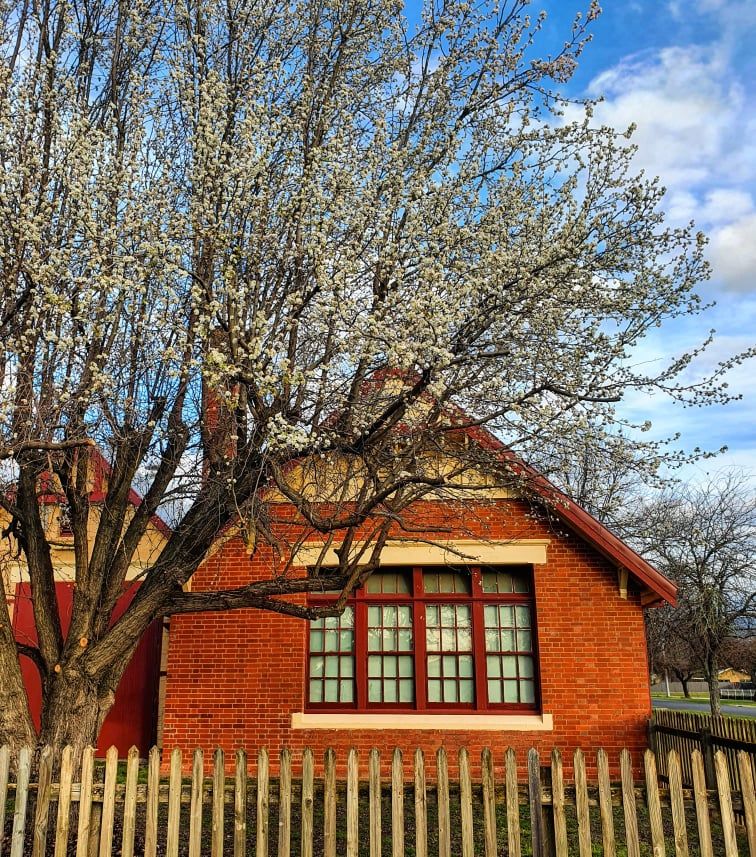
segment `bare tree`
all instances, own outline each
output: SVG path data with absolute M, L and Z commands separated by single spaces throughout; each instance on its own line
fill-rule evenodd
M 753 564 L 756 553 L 756 494 L 751 480 L 742 472 L 722 472 L 702 485 L 683 485 L 666 489 L 661 496 L 643 507 L 638 515 L 644 526 L 637 527 L 646 557 L 678 584 L 678 605 L 673 611 L 665 612 L 662 636 L 669 651 L 683 651 L 683 659 L 700 665 L 709 686 L 712 715 L 720 715 L 718 673 L 723 664 L 723 655 L 732 641 L 756 632 L 756 569 Z
M 674 608 L 664 606 L 646 610 L 646 627 L 650 672 L 667 677 L 671 676 L 680 683 L 685 697 L 690 698 L 689 683 L 698 673 L 699 677 L 703 671 L 697 652 L 687 636 L 680 633 L 682 627 Z
M 599 443 L 616 433 L 615 405 L 628 390 L 654 391 L 701 404 L 727 400 L 721 381 L 732 360 L 693 383 L 688 353 L 653 373 L 627 359 L 647 332 L 668 318 L 701 311 L 695 284 L 707 275 L 701 235 L 665 226 L 660 185 L 632 172 L 629 135 L 581 121 L 565 122 L 556 88 L 571 75 L 598 7 L 593 4 L 555 55 L 538 56 L 542 19 L 530 20 L 523 0 L 474 4 L 429 0 L 412 30 L 393 0 L 364 3 L 252 0 L 163 2 L 159 0 L 0 0 L 0 323 L 0 456 L 5 463 L 4 530 L 21 552 L 30 579 L 37 644 L 17 646 L 6 611 L 0 611 L 0 742 L 83 746 L 95 739 L 126 664 L 153 619 L 176 612 L 250 607 L 314 616 L 286 596 L 325 587 L 350 591 L 373 568 L 386 534 L 413 500 L 483 468 L 510 482 L 516 476 L 491 449 L 458 441 L 460 428 L 487 426 L 515 450 L 592 434 Z M 214 593 L 183 590 L 220 531 L 239 516 L 258 541 L 272 537 L 267 501 L 273 486 L 290 500 L 304 524 L 340 543 L 339 567 L 302 580 L 285 565 L 264 582 Z M 70 629 L 60 627 L 50 542 L 39 500 L 51 481 L 67 502 L 75 551 L 75 586 Z M 116 623 L 110 619 L 151 516 L 175 502 L 174 530 L 160 556 L 143 568 L 138 594 Z M 34 659 L 43 684 L 42 727 L 37 736 L 25 701 L 18 652 Z M 105 500 L 94 509 L 87 489 L 94 443 L 111 465 Z M 294 463 L 319 462 L 302 484 L 290 479 Z M 374 523 L 368 546 L 355 549 L 355 532 L 366 520 Z M 145 497 L 135 509 L 128 491 L 137 479 Z M 216 392 L 210 418 L 202 403 L 202 388 Z

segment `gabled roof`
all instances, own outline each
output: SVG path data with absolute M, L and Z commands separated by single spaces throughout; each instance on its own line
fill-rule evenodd
M 549 510 L 564 524 L 617 567 L 618 571 L 625 570 L 645 589 L 643 600 L 644 606 L 658 605 L 664 602 L 674 606 L 676 602 L 677 585 L 656 569 L 594 517 L 555 486 L 544 476 L 517 456 L 488 430 L 479 426 L 461 428 L 468 436 L 482 447 L 498 454 L 515 474 L 524 478 L 536 497 L 540 497 L 548 506 Z

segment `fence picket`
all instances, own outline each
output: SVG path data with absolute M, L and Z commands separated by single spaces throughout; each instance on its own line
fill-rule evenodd
M 148 758 L 148 769 L 147 802 L 145 817 L 145 857 L 156 857 L 157 849 L 158 809 L 160 778 L 160 754 L 158 748 L 153 746 L 150 750 Z
M 22 747 L 19 752 L 16 781 L 16 790 L 10 853 L 10 857 L 23 857 L 24 841 L 26 825 L 26 820 L 31 761 L 31 749 L 27 747 Z
M 628 750 L 623 749 L 620 758 L 623 808 L 624 813 L 627 851 L 628 857 L 640 857 L 640 842 L 638 825 L 631 756 Z
M 114 831 L 115 807 L 115 791 L 118 762 L 118 750 L 115 746 L 111 746 L 106 753 L 106 761 L 102 811 L 100 826 L 99 851 L 99 857 L 111 857 Z
M 70 830 L 71 789 L 73 781 L 73 751 L 71 746 L 67 746 L 62 750 L 59 780 L 59 786 L 54 857 L 65 857 L 68 853 L 68 842 Z
M 552 806 L 555 836 L 555 851 L 556 857 L 568 857 L 568 845 L 566 825 L 563 764 L 560 751 L 554 747 L 551 756 Z
M 467 749 L 463 747 L 459 749 L 458 758 L 460 797 L 460 817 L 461 829 L 462 857 L 473 857 L 474 853 L 472 805 L 472 789 L 469 760 L 469 755 Z
M 381 785 L 380 762 L 380 751 L 376 748 L 372 748 L 369 755 L 369 819 L 370 841 L 370 857 L 381 857 L 382 827 Z
M 224 821 L 225 799 L 225 754 L 221 748 L 217 748 L 214 755 L 211 830 L 211 857 L 222 857 L 224 848 Z
M 289 748 L 283 748 L 280 755 L 279 798 L 279 824 L 278 857 L 290 857 L 291 823 L 292 790 L 291 755 Z
M 171 755 L 169 781 L 168 815 L 167 822 L 166 851 L 167 857 L 178 857 L 180 808 L 182 781 L 182 753 L 180 748 L 174 748 Z
M 439 857 L 451 857 L 450 822 L 448 763 L 445 749 L 441 746 L 437 752 L 437 789 L 438 811 L 438 847 Z
M 703 757 L 700 751 L 696 749 L 691 754 L 691 763 L 697 824 L 699 839 L 699 848 L 701 857 L 714 857 L 713 853 L 706 782 L 705 770 Z
M 87 747 L 83 750 L 80 779 L 79 811 L 76 852 L 77 857 L 86 857 L 88 852 L 92 802 L 92 780 L 94 768 L 94 748 Z
M 306 748 L 303 752 L 302 785 L 301 828 L 301 857 L 313 857 L 313 826 L 314 804 L 314 763 L 313 754 L 311 748 Z
M 738 763 L 740 778 L 742 800 L 749 847 L 750 857 L 756 857 L 756 796 L 753 772 L 749 755 L 743 751 L 738 751 Z
M 263 747 L 259 750 L 258 757 L 257 782 L 256 857 L 268 857 L 269 823 L 269 758 L 267 749 Z
M 495 796 L 495 786 L 493 760 L 490 748 L 483 748 L 481 755 L 481 770 L 482 786 L 485 857 L 496 857 L 497 851 L 497 830 Z
M 201 851 L 201 841 L 203 806 L 204 768 L 204 755 L 202 749 L 196 748 L 193 755 L 190 806 L 189 829 L 189 857 L 200 857 Z
M 336 857 L 336 766 L 335 753 L 332 748 L 328 748 L 325 753 L 324 770 L 324 857 Z M 371 853 L 372 851 L 372 828 L 371 824 Z M 371 753 L 371 766 L 372 764 L 372 751 Z
M 644 765 L 646 785 L 646 794 L 653 857 L 666 857 L 666 852 L 658 784 L 658 775 L 655 755 L 648 749 L 644 755 Z
M 346 823 L 347 831 L 346 853 L 347 857 L 358 857 L 359 843 L 358 817 L 359 801 L 359 772 L 357 751 L 353 748 L 349 750 L 347 766 L 347 814 Z
M 4 830 L 8 787 L 10 766 L 10 749 L 7 745 L 3 745 L 0 749 L 0 830 Z M 3 844 L 2 837 L 0 837 L 0 855 L 2 855 L 2 846 Z
M 37 795 L 33 833 L 32 857 L 44 857 L 46 844 L 51 791 L 53 760 L 53 752 L 51 747 L 45 746 L 40 755 L 38 770 Z
M 590 857 L 592 853 L 589 810 L 585 759 L 582 750 L 576 749 L 573 759 L 574 770 L 576 809 L 578 825 L 578 844 L 580 857 Z
M 416 857 L 428 857 L 427 852 L 427 803 L 426 784 L 423 751 L 419 748 L 415 750 L 414 761 L 414 790 L 415 812 L 415 839 Z
M 121 857 L 134 857 L 134 843 L 136 824 L 136 808 L 137 786 L 139 770 L 139 750 L 135 745 L 129 749 L 127 756 L 127 767 L 124 800 L 122 838 Z
M 720 811 L 725 847 L 725 857 L 738 857 L 738 851 L 734 816 L 731 797 L 727 764 L 725 756 L 720 750 L 714 754 L 714 762 L 717 788 L 719 795 Z
M 248 790 L 247 755 L 243 749 L 237 749 L 235 756 L 234 803 L 234 857 L 242 857 L 246 854 L 247 836 L 247 794 Z M 280 781 L 282 785 L 284 773 L 281 765 Z M 283 808 L 283 800 L 279 805 Z
M 508 854 L 512 857 L 521 857 L 520 825 L 519 812 L 519 791 L 517 773 L 517 763 L 515 751 L 510 746 L 505 755 L 505 777 L 507 830 Z
M 678 752 L 673 750 L 669 752 L 668 765 L 668 771 L 675 846 L 676 857 L 688 857 L 689 853 L 685 817 L 685 811 L 682 787 L 682 776 Z
M 538 750 L 531 748 L 528 753 L 527 761 L 528 779 L 528 794 L 530 817 L 532 852 L 535 857 L 543 857 L 545 852 L 544 831 L 541 796 L 540 761 Z
M 404 857 L 404 778 L 402 753 L 400 749 L 396 748 L 393 755 L 392 764 L 392 783 L 391 787 L 392 807 L 391 817 L 392 821 L 392 857 Z

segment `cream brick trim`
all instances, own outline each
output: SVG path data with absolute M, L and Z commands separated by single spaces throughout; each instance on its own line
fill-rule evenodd
M 291 729 L 400 730 L 467 731 L 553 731 L 553 715 L 549 713 L 538 715 L 500 714 L 458 714 L 454 715 L 434 714 L 400 714 L 310 713 L 296 712 L 291 715 Z
M 532 539 L 497 541 L 460 540 L 445 540 L 435 544 L 422 544 L 412 541 L 388 541 L 382 551 L 380 561 L 381 565 L 446 565 L 469 561 L 490 564 L 545 564 L 547 560 L 547 549 L 550 539 Z M 309 565 L 317 563 L 323 546 L 317 543 L 306 543 L 297 550 L 295 563 L 299 565 Z M 326 553 L 323 563 L 330 566 L 339 562 L 333 546 Z M 361 546 L 355 543 L 355 552 Z

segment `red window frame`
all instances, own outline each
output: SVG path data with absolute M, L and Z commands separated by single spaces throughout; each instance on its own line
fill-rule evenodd
M 310 662 L 309 632 L 307 638 L 307 655 L 305 661 L 305 709 L 314 712 L 397 713 L 418 712 L 429 713 L 474 712 L 539 712 L 541 703 L 540 678 L 533 570 L 531 566 L 496 566 L 447 567 L 381 567 L 382 572 L 403 571 L 411 576 L 411 593 L 393 593 L 367 592 L 364 586 L 346 602 L 354 608 L 354 699 L 353 703 L 309 702 Z M 526 605 L 530 607 L 534 679 L 534 703 L 488 703 L 484 607 L 489 604 Z M 414 659 L 415 700 L 411 703 L 368 703 L 367 677 L 367 608 L 371 605 L 411 604 L 414 649 L 410 653 Z M 427 604 L 465 604 L 471 607 L 474 698 L 472 703 L 429 702 L 427 698 L 426 608 Z M 469 572 L 470 576 L 470 593 L 425 593 L 422 587 L 423 573 L 435 571 Z M 482 572 L 488 570 L 516 573 L 527 577 L 530 590 L 526 593 L 485 593 L 482 588 Z M 309 596 L 309 606 L 324 606 L 336 599 L 338 593 Z

